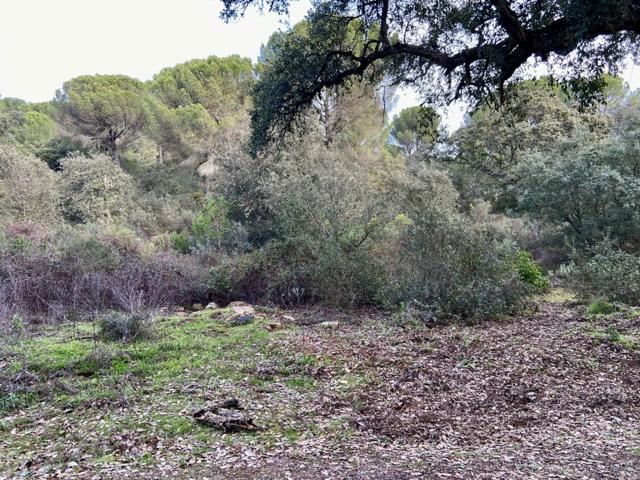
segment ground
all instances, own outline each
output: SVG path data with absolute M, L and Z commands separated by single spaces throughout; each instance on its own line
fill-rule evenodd
M 395 315 L 366 312 L 258 309 L 258 319 L 249 325 L 233 326 L 224 321 L 226 311 L 206 310 L 190 315 L 159 318 L 153 338 L 128 344 L 95 340 L 93 324 L 80 324 L 32 329 L 5 343 L 0 363 L 5 388 L 0 393 L 0 478 L 352 479 L 462 478 L 467 479 L 640 478 L 640 312 L 628 309 L 607 315 L 592 315 L 561 292 L 552 292 L 521 315 L 473 325 L 455 323 L 428 326 L 402 321 Z M 235 397 L 261 430 L 248 433 L 224 433 L 196 423 L 191 412 L 209 403 Z

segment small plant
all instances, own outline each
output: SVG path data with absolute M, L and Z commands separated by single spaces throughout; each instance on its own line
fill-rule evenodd
M 621 338 L 620 332 L 619 332 L 615 326 L 611 325 L 610 325 L 606 328 L 605 333 L 606 337 L 608 341 L 618 343 L 616 342 L 620 342 Z
M 151 315 L 139 313 L 125 313 L 112 311 L 99 318 L 99 329 L 101 337 L 108 340 L 115 340 L 125 342 L 131 342 L 137 340 L 147 339 L 153 337 L 153 329 L 154 323 Z
M 123 356 L 112 348 L 102 345 L 98 345 L 93 351 L 77 362 L 75 369 L 76 373 L 83 376 L 90 376 L 95 374 L 102 370 L 110 368 L 114 361 Z
M 607 302 L 603 300 L 597 300 L 588 306 L 587 310 L 587 314 L 592 315 L 609 315 L 618 311 L 618 307 L 613 304 Z
M 521 280 L 533 286 L 540 291 L 546 291 L 550 286 L 549 280 L 545 277 L 540 268 L 529 252 L 522 250 L 518 252 L 516 262 L 516 270 Z
M 188 254 L 191 250 L 191 242 L 189 237 L 187 233 L 183 232 L 179 233 L 175 232 L 171 234 L 171 241 L 173 249 L 177 252 L 183 254 Z

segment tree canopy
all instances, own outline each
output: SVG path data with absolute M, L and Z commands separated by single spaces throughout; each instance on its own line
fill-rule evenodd
M 122 75 L 96 75 L 77 77 L 64 83 L 63 87 L 56 95 L 56 101 L 60 108 L 65 122 L 80 134 L 87 136 L 100 147 L 108 151 L 114 161 L 118 162 L 119 150 L 134 139 L 136 135 L 148 121 L 148 106 L 145 87 L 141 81 Z
M 460 98 L 478 100 L 493 96 L 499 99 L 504 93 L 504 86 L 533 59 L 557 68 L 559 76 L 587 102 L 597 98 L 603 87 L 602 75 L 608 71 L 615 72 L 626 55 L 635 54 L 640 26 L 640 2 L 635 0 L 463 0 L 454 2 L 437 0 L 415 1 L 393 0 L 329 0 L 315 4 L 307 19 L 309 25 L 304 37 L 293 31 L 279 43 L 279 56 L 261 74 L 261 80 L 256 89 L 256 107 L 253 117 L 253 150 L 260 150 L 272 136 L 277 127 L 290 125 L 295 115 L 327 87 L 341 84 L 355 76 L 384 74 L 394 83 L 411 85 L 419 89 L 427 103 L 447 103 Z M 242 15 L 253 4 L 265 9 L 265 3 L 252 0 L 224 0 L 223 18 L 232 19 Z M 281 14 L 287 10 L 290 0 L 274 0 L 267 3 L 269 9 Z

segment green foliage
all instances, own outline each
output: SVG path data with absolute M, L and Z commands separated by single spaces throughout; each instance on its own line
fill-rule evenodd
M 58 184 L 59 180 L 54 172 L 50 170 L 46 164 L 31 154 L 19 151 L 16 146 L 0 144 L 0 218 L 11 221 L 27 221 L 49 223 L 54 223 L 60 218 Z
M 640 237 L 640 177 L 614 164 L 606 157 L 607 143 L 602 143 L 581 150 L 577 155 L 565 156 L 552 154 L 532 156 L 521 166 L 518 201 L 520 209 L 546 221 L 566 226 L 567 233 L 574 242 L 584 244 L 599 241 L 608 236 L 622 244 L 638 245 Z
M 575 252 L 572 256 L 572 262 L 560 271 L 569 287 L 585 298 L 600 298 L 610 302 L 616 301 L 632 305 L 640 305 L 640 257 L 621 250 L 610 241 L 606 240 L 594 246 L 583 251 Z
M 613 304 L 603 300 L 596 300 L 588 306 L 586 312 L 590 315 L 609 315 L 614 313 L 618 311 L 618 308 Z
M 549 280 L 545 277 L 537 263 L 534 260 L 530 252 L 524 251 L 519 251 L 517 255 L 516 266 L 516 270 L 520 276 L 521 280 L 533 286 L 540 291 L 548 290 L 550 286 Z
M 161 70 L 149 83 L 149 88 L 153 95 L 170 108 L 187 107 L 191 105 L 200 105 L 215 119 L 219 120 L 226 116 L 230 110 L 237 108 L 247 102 L 253 81 L 251 60 L 234 55 L 226 58 L 220 58 L 213 56 L 203 59 L 194 60 Z
M 92 139 L 98 147 L 106 150 L 114 161 L 118 163 L 120 152 L 148 122 L 148 102 L 144 84 L 138 80 L 126 76 L 116 75 L 94 75 L 77 77 L 64 83 L 63 88 L 57 92 L 55 100 L 62 114 L 61 119 L 79 133 Z
M 431 108 L 427 108 L 420 106 L 403 109 L 393 120 L 391 124 L 391 134 L 394 140 L 398 143 L 405 153 L 410 155 L 420 151 L 434 142 L 438 135 L 438 130 L 440 123 L 440 118 L 436 111 Z
M 188 234 L 185 232 L 176 233 L 178 232 L 172 232 L 171 235 L 171 241 L 173 249 L 178 252 L 184 254 L 188 254 L 191 250 L 191 241 Z
M 550 156 L 570 157 L 579 146 L 588 144 L 603 138 L 610 129 L 610 120 L 605 116 L 579 110 L 577 104 L 551 84 L 547 78 L 534 82 L 522 82 L 511 87 L 507 100 L 500 110 L 496 110 L 485 106 L 474 111 L 467 124 L 452 135 L 451 142 L 456 150 L 455 160 L 456 164 L 457 184 L 463 196 L 469 201 L 479 198 L 492 201 L 501 210 L 513 206 L 513 192 L 509 189 L 525 175 L 518 173 L 518 167 L 528 155 L 535 154 L 543 158 Z
M 206 59 L 192 60 L 161 71 L 148 83 L 148 88 L 155 100 L 151 105 L 152 115 L 150 129 L 151 136 L 156 139 L 162 148 L 161 157 L 168 153 L 179 156 L 200 155 L 206 159 L 219 149 L 226 129 L 236 128 L 248 107 L 251 87 L 254 81 L 251 60 L 237 56 L 222 58 L 212 56 Z
M 132 200 L 135 193 L 135 185 L 132 178 L 106 156 L 101 154 L 97 154 L 90 157 L 77 156 L 68 157 L 62 160 L 61 189 L 63 212 L 66 218 L 73 223 L 110 222 L 120 221 L 127 218 L 131 213 L 133 206 Z

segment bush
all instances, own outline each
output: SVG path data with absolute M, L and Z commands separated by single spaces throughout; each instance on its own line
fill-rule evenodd
M 537 289 L 541 291 L 547 290 L 549 288 L 550 284 L 549 280 L 544 276 L 541 270 L 529 252 L 520 250 L 517 255 L 516 266 L 516 270 L 520 276 L 521 280 L 533 286 Z
M 171 240 L 172 248 L 177 252 L 183 254 L 188 254 L 191 249 L 191 242 L 187 233 L 185 232 L 172 232 L 171 235 Z
M 607 240 L 583 251 L 577 251 L 572 254 L 572 262 L 560 270 L 561 275 L 569 287 L 583 298 L 588 299 L 599 298 L 608 301 L 616 301 L 632 305 L 640 305 L 640 256 L 631 254 L 618 249 L 611 241 Z
M 423 316 L 431 318 L 485 319 L 515 312 L 532 291 L 532 287 L 522 280 L 517 271 L 517 248 L 512 242 L 496 240 L 484 232 L 477 231 L 463 220 L 455 216 L 450 217 L 434 212 L 431 216 L 425 215 L 416 218 L 402 238 L 401 260 L 397 265 L 392 285 L 397 285 L 397 302 L 422 304 Z
M 132 178 L 107 156 L 102 154 L 97 154 L 92 157 L 85 157 L 77 155 L 65 158 L 61 161 L 62 169 L 62 183 L 61 190 L 64 216 L 73 223 L 88 223 L 100 221 L 109 222 L 127 218 L 135 208 L 132 199 L 135 193 L 135 185 Z
M 43 162 L 31 154 L 23 153 L 12 146 L 0 144 L 0 219 L 7 219 L 11 221 L 25 221 L 54 223 L 59 217 L 58 176 Z
M 153 317 L 147 314 L 139 313 L 124 313 L 115 311 L 111 311 L 101 316 L 98 321 L 100 336 L 105 339 L 126 342 L 151 338 L 153 334 Z

